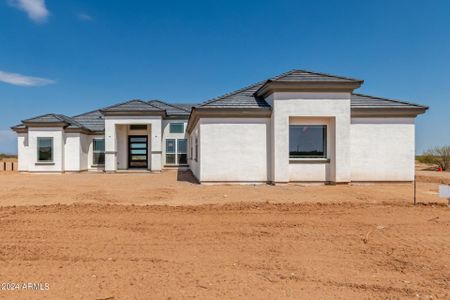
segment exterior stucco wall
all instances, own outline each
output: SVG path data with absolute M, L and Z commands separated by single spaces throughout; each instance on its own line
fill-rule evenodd
M 64 172 L 64 135 L 63 128 L 56 127 L 54 128 L 43 128 L 33 127 L 28 129 L 28 141 L 29 149 L 27 152 L 29 157 L 28 164 L 28 171 L 35 172 Z M 53 160 L 52 164 L 39 164 L 37 160 L 37 137 L 53 137 Z
M 415 172 L 414 168 L 415 156 L 415 122 L 414 118 L 353 118 L 351 126 L 351 177 L 352 181 L 413 181 Z
M 128 125 L 120 124 L 122 125 L 117 125 L 116 130 L 117 128 L 117 169 L 120 170 L 126 170 L 128 167 L 128 134 Z
M 31 162 L 31 156 L 29 144 L 28 133 L 19 133 L 17 134 L 18 142 L 18 171 L 28 171 L 29 167 L 29 165 Z
M 271 152 L 272 170 L 270 180 L 276 183 L 284 183 L 293 180 L 302 180 L 310 177 L 304 176 L 299 172 L 304 171 L 315 174 L 313 180 L 306 181 L 322 181 L 347 182 L 351 181 L 350 152 L 350 93 L 333 93 L 277 92 L 267 99 L 272 105 L 271 132 Z M 291 166 L 289 159 L 289 120 L 294 117 L 315 118 L 325 118 L 334 120 L 333 128 L 330 128 L 334 146 L 331 152 L 329 167 L 320 167 L 315 164 L 306 164 Z
M 201 161 L 200 180 L 203 182 L 267 182 L 268 178 L 268 150 L 269 144 L 268 139 L 270 120 L 266 118 L 203 118 L 199 121 L 201 134 Z
M 186 132 L 187 123 L 187 119 L 168 119 L 162 121 L 162 132 L 163 136 L 162 145 L 162 160 L 164 167 L 166 164 L 166 140 L 169 139 L 188 139 Z M 183 123 L 184 125 L 184 132 L 182 133 L 170 133 L 170 124 L 173 123 Z M 188 151 L 189 149 L 189 140 L 188 142 Z M 188 154 L 188 159 L 189 157 L 189 152 Z
M 65 133 L 64 136 L 64 170 L 73 172 L 81 170 L 81 133 Z
M 89 136 L 84 134 L 80 134 L 80 169 L 81 171 L 88 170 L 89 167 L 88 162 L 89 149 L 90 145 L 90 140 Z M 68 159 L 67 156 L 66 159 Z

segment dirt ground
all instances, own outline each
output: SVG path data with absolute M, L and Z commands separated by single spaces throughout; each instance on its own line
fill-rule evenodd
M 438 182 L 450 181 L 447 175 L 418 171 L 417 198 L 421 205 L 412 206 L 412 184 L 369 184 L 326 186 L 293 185 L 281 186 L 206 186 L 194 184 L 188 174 L 172 171 L 159 174 L 81 174 L 47 175 L 6 173 L 0 174 L 0 283 L 48 283 L 48 290 L 0 290 L 0 299 L 178 299 L 182 298 L 333 299 L 339 298 L 370 299 L 383 298 L 450 299 L 450 210 L 437 195 Z

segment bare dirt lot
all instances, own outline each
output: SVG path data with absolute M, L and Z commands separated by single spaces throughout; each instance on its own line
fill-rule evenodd
M 6 173 L 0 176 L 0 282 L 40 282 L 49 284 L 48 291 L 14 290 L 0 290 L 0 299 L 124 299 L 237 298 L 281 299 L 318 298 L 324 299 L 347 298 L 363 299 L 386 298 L 448 299 L 450 295 L 450 210 L 437 195 L 437 185 L 426 172 L 418 174 L 424 178 L 418 185 L 418 200 L 423 204 L 412 206 L 412 184 L 373 184 L 337 186 L 204 186 L 191 183 L 189 176 L 172 171 L 161 174 L 88 174 L 46 175 Z

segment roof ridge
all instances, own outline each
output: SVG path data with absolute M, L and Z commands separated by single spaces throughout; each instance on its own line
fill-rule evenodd
M 105 107 L 99 109 L 100 112 L 104 110 L 105 110 L 122 105 L 136 101 L 150 106 L 159 110 L 161 110 L 161 109 L 151 104 L 144 100 L 140 99 L 131 99 L 129 100 Z
M 191 112 L 188 110 L 183 108 L 176 105 L 177 104 L 168 103 L 158 99 L 153 100 L 155 101 L 159 101 L 157 102 L 163 103 L 169 106 L 180 109 L 181 110 L 188 112 Z
M 316 75 L 320 75 L 330 77 L 341 79 L 356 81 L 365 81 L 363 80 L 345 76 L 331 74 L 329 73 L 318 72 L 309 70 L 299 69 L 293 69 L 289 71 L 284 73 L 277 76 L 275 77 L 278 78 L 291 74 L 295 72 L 302 72 Z
M 425 106 L 410 102 L 406 101 L 389 98 L 383 97 L 373 96 L 365 94 L 357 93 L 352 93 L 352 95 L 359 96 L 368 97 L 374 99 L 379 99 L 386 100 L 399 103 L 415 106 L 420 107 L 428 108 L 428 106 Z
M 82 128 L 86 128 L 87 129 L 86 127 L 76 120 L 75 121 L 72 117 L 62 114 L 59 115 L 63 116 L 64 121 L 69 121 Z
M 46 116 L 52 116 L 60 120 L 61 120 L 60 118 L 56 116 L 58 114 L 52 113 L 44 113 L 46 114 L 42 114 L 37 116 L 22 120 L 22 123 L 30 120 L 40 118 Z
M 178 107 L 172 104 L 171 104 L 159 99 L 151 99 L 153 100 L 148 100 L 147 103 L 152 104 L 149 102 L 158 102 L 163 104 L 169 106 L 180 109 L 182 109 Z
M 101 114 L 103 115 L 100 110 L 101 109 L 97 109 L 87 112 L 76 115 L 71 117 L 72 118 L 74 118 L 85 115 L 95 112 L 97 112 L 97 111 Z

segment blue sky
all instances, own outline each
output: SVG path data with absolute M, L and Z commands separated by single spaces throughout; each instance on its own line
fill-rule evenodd
M 150 99 L 157 98 L 172 102 L 200 102 L 294 68 L 313 70 L 364 79 L 365 83 L 358 92 L 412 101 L 430 106 L 430 111 L 417 119 L 417 152 L 435 145 L 450 144 L 449 118 L 450 103 L 450 0 L 419 1 L 233 1 L 146 1 L 0 0 L 0 152 L 16 152 L 15 137 L 8 128 L 29 117 L 50 112 L 73 115 L 133 98 Z

